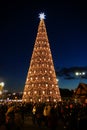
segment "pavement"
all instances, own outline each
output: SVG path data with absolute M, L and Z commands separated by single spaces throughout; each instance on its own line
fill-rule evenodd
M 33 124 L 32 119 L 32 117 L 30 116 L 26 116 L 28 117 L 25 117 L 24 121 L 24 125 L 23 130 L 49 130 L 49 128 L 47 128 L 42 122 L 42 125 L 40 126 L 36 125 L 38 124 Z M 57 130 L 65 130 L 64 126 L 61 120 L 59 120 L 58 125 L 58 126 Z

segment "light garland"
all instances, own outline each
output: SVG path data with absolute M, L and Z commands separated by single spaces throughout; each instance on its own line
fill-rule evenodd
M 43 12 L 40 16 L 39 14 L 40 19 L 40 23 L 39 23 L 37 35 L 34 47 L 33 53 L 31 59 L 30 66 L 26 80 L 25 87 L 24 86 L 24 91 L 22 99 L 23 102 L 32 102 L 36 103 L 41 102 L 57 102 L 61 101 L 61 97 L 58 85 L 57 83 L 55 71 L 53 63 L 52 56 L 48 39 L 45 25 L 44 20 L 44 14 Z

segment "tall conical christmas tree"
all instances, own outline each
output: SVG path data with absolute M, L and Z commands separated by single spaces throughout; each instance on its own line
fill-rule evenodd
M 33 53 L 31 59 L 30 66 L 28 72 L 24 89 L 22 100 L 24 102 L 31 102 L 35 103 L 42 102 L 57 102 L 61 101 L 61 98 L 59 89 L 57 81 L 56 75 L 52 58 L 52 56 L 51 52 L 48 38 L 45 25 L 44 18 L 45 17 L 44 13 L 42 13 L 38 16 L 40 16 L 40 22 L 38 28 L 38 30 L 34 47 Z

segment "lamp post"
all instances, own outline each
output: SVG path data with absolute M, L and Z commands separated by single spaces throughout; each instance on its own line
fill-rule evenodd
M 74 74 L 80 78 L 80 83 L 83 75 L 84 76 L 85 76 L 85 72 L 77 72 Z

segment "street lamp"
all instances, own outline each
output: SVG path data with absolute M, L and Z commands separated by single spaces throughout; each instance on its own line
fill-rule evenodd
M 80 76 L 85 75 L 85 72 L 76 72 L 75 74 L 76 76 Z
M 83 76 L 87 73 L 83 72 L 76 72 L 75 74 L 77 77 L 78 75 L 81 81 L 82 76 Z

